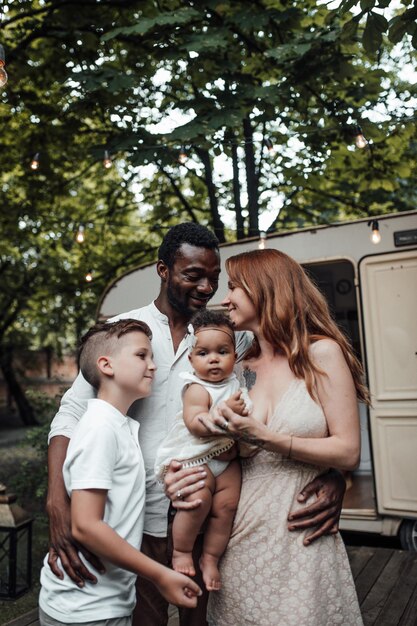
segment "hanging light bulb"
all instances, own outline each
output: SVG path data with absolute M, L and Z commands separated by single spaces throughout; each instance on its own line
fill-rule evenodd
M 105 150 L 104 153 L 103 164 L 106 169 L 108 169 L 112 167 L 112 161 L 110 157 L 110 154 L 108 150 Z
M 85 281 L 89 283 L 93 281 L 93 272 L 90 268 L 90 270 L 88 270 L 85 276 Z
M 80 224 L 75 238 L 77 243 L 81 244 L 84 243 L 85 240 L 84 227 L 82 224 Z
M 353 133 L 355 145 L 358 149 L 365 149 L 368 144 L 368 142 L 364 135 L 360 126 L 356 126 L 354 129 Z
M 188 157 L 187 153 L 184 146 L 182 146 L 179 153 L 178 158 L 178 162 L 181 164 L 183 164 L 187 161 Z
M 1 87 L 5 86 L 8 80 L 8 76 L 6 71 L 5 68 L 5 52 L 4 48 L 0 43 L 0 87 Z
M 267 149 L 270 156 L 273 157 L 276 155 L 276 150 L 272 142 L 268 137 L 266 140 L 265 138 L 265 146 Z
M 30 163 L 30 167 L 32 170 L 36 170 L 39 169 L 40 163 L 40 154 L 38 151 L 33 157 Z
M 381 240 L 381 235 L 379 229 L 379 224 L 377 220 L 372 220 L 368 222 L 368 226 L 371 226 L 371 230 L 372 230 L 370 237 L 371 242 L 374 244 L 379 244 Z
M 262 250 L 266 248 L 266 233 L 263 231 L 261 231 L 259 235 L 258 249 Z

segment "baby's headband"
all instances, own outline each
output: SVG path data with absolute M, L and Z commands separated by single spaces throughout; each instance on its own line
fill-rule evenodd
M 197 340 L 196 334 L 206 330 L 214 330 L 225 333 L 232 341 L 235 346 L 235 338 L 234 333 L 228 331 L 222 328 L 215 326 L 206 326 L 198 328 L 195 330 L 192 324 L 190 323 L 187 328 L 188 334 L 187 339 L 189 351 L 190 351 L 195 347 Z
M 194 331 L 194 334 L 207 330 L 214 330 L 225 333 L 225 334 L 229 336 L 233 342 L 234 343 L 235 342 L 235 338 L 233 333 L 221 328 L 215 326 L 211 327 L 207 326 L 208 327 L 201 327 Z

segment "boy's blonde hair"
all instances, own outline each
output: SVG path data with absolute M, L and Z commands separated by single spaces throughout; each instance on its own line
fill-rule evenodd
M 152 337 L 152 333 L 148 325 L 144 322 L 130 318 L 126 318 L 115 322 L 101 322 L 94 325 L 80 340 L 79 357 L 79 366 L 82 374 L 87 381 L 97 390 L 100 385 L 100 374 L 97 365 L 97 360 L 101 356 L 114 354 L 118 348 L 118 340 L 123 336 L 129 333 L 136 332 L 143 332 L 151 341 Z

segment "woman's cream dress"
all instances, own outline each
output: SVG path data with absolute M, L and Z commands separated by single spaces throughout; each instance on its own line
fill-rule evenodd
M 362 620 L 345 547 L 339 534 L 325 536 L 307 547 L 303 545 L 304 532 L 288 532 L 287 517 L 289 511 L 301 507 L 296 498 L 301 489 L 324 469 L 284 458 L 279 454 L 261 450 L 255 457 L 242 460 L 242 491 L 230 541 L 221 565 L 222 590 L 210 594 L 208 616 L 209 626 L 362 626 Z M 309 395 L 303 379 L 292 382 L 279 403 L 269 423 L 270 429 L 303 437 L 322 437 L 327 435 L 327 425 L 322 409 Z

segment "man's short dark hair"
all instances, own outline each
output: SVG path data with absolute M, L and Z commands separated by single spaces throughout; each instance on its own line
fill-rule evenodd
M 217 250 L 219 246 L 219 242 L 216 236 L 205 226 L 192 222 L 186 222 L 173 227 L 168 231 L 163 240 L 158 252 L 158 259 L 163 261 L 169 269 L 174 265 L 176 255 L 181 245 L 186 244 L 202 248 Z
M 143 332 L 151 341 L 152 337 L 152 333 L 148 325 L 144 322 L 130 318 L 126 318 L 113 322 L 100 322 L 91 327 L 87 333 L 80 339 L 79 356 L 79 363 L 80 369 L 85 379 L 97 390 L 99 386 L 100 378 L 96 360 L 101 356 L 114 353 L 117 348 L 118 339 L 129 333 L 136 332 Z

